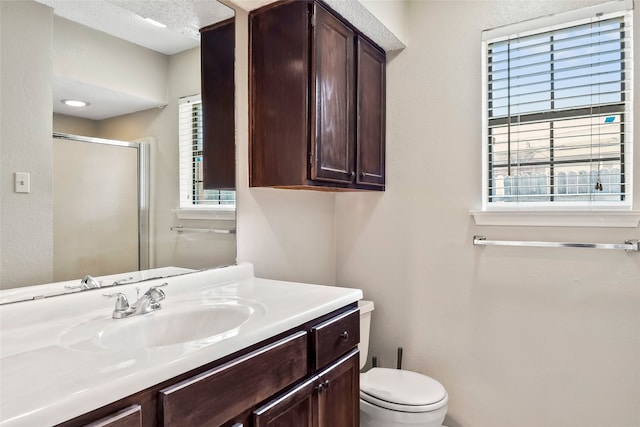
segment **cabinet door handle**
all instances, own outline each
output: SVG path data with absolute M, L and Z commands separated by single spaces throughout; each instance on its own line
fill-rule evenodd
M 244 424 L 242 423 L 236 423 L 231 426 L 232 427 L 244 427 Z
M 340 339 L 346 342 L 349 338 L 349 335 L 347 331 L 343 331 L 340 335 Z
M 325 380 L 324 382 L 320 382 L 316 387 L 315 385 L 315 390 L 319 393 L 323 392 L 324 390 L 329 388 L 330 384 L 329 380 Z
M 352 180 L 355 176 L 355 171 L 351 171 L 350 176 Z

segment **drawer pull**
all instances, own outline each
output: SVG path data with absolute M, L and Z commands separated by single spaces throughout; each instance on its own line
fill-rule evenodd
M 232 427 L 242 427 L 245 425 L 242 423 L 236 423 L 231 426 Z
M 348 341 L 349 337 L 349 335 L 347 331 L 344 331 L 340 334 L 340 338 L 344 341 Z

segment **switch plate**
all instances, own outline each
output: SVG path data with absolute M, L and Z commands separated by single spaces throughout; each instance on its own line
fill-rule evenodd
M 15 193 L 30 193 L 30 173 L 25 173 L 15 172 Z

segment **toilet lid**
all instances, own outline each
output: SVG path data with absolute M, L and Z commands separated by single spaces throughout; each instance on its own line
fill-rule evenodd
M 437 409 L 447 403 L 448 397 L 445 389 L 439 382 L 427 376 L 414 372 L 402 370 L 383 368 L 374 368 L 365 373 L 361 374 L 360 380 L 361 398 L 373 404 L 409 412 L 424 412 Z

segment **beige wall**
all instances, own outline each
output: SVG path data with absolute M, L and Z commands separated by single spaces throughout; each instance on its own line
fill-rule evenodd
M 481 68 L 480 42 L 481 30 L 598 2 L 565 0 L 559 1 L 410 1 L 408 11 L 410 44 L 388 63 L 387 115 L 387 191 L 383 194 L 337 194 L 336 199 L 336 284 L 363 288 L 366 298 L 375 301 L 371 353 L 385 366 L 394 366 L 396 347 L 403 346 L 405 367 L 433 376 L 444 384 L 450 395 L 448 427 L 602 427 L 632 427 L 640 424 L 640 255 L 631 253 L 577 249 L 473 247 L 472 235 L 485 234 L 493 239 L 616 242 L 640 236 L 639 229 L 503 227 L 476 227 L 467 210 L 481 207 Z M 635 199 L 640 202 L 639 179 L 635 178 Z M 457 175 L 448 166 L 454 162 Z M 638 149 L 634 160 L 640 165 Z
M 64 133 L 76 135 L 89 136 L 95 137 L 99 132 L 99 121 L 81 118 L 60 114 L 53 113 L 53 132 Z
M 1 1 L 0 6 L 0 62 L 2 69 L 0 93 L 1 114 L 0 119 L 0 232 L 0 288 L 7 288 L 51 281 L 52 275 L 52 213 L 51 164 L 52 154 L 51 139 L 52 71 L 51 38 L 53 27 L 53 10 L 35 2 Z M 26 172 L 30 174 L 31 193 L 14 193 L 14 172 Z

